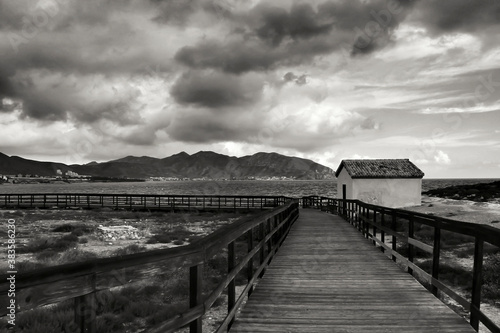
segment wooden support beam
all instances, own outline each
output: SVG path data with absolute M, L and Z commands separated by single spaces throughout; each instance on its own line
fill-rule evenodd
M 204 265 L 201 264 L 190 267 L 189 275 L 190 287 L 189 296 L 189 300 L 190 308 L 195 308 L 202 303 L 202 278 L 203 266 Z M 191 322 L 189 326 L 190 328 L 190 333 L 202 333 L 202 318 L 200 317 Z

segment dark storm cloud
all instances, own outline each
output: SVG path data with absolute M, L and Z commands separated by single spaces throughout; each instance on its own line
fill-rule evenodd
M 72 119 L 84 123 L 91 123 L 103 119 L 108 119 L 120 124 L 128 124 L 138 121 L 138 107 L 135 101 L 139 93 L 137 90 L 128 91 L 109 99 L 92 100 L 61 86 L 61 90 L 46 88 L 20 89 L 18 96 L 23 102 L 21 117 L 27 117 L 40 120 L 51 121 Z
M 178 103 L 186 105 L 193 105 L 212 108 L 243 105 L 250 104 L 258 100 L 262 92 L 262 85 L 256 78 L 248 77 L 244 79 L 236 76 L 215 72 L 211 73 L 195 71 L 191 71 L 182 75 L 175 83 L 170 92 Z
M 245 41 L 241 40 L 223 43 L 213 40 L 208 42 L 202 42 L 195 46 L 187 46 L 180 49 L 175 56 L 176 60 L 192 68 L 204 69 L 207 68 L 215 68 L 230 73 L 242 73 L 254 70 L 266 70 L 272 68 L 276 62 L 282 61 L 282 51 L 263 48 L 260 44 L 254 41 Z
M 206 112 L 204 113 L 196 113 L 188 114 L 177 120 L 168 130 L 169 135 L 172 139 L 185 142 L 202 143 L 222 141 L 245 141 L 251 133 L 255 132 L 258 125 L 251 123 L 241 121 L 237 121 L 233 118 L 217 116 Z
M 0 67 L 0 73 L 9 73 L 7 75 L 0 75 L 0 99 L 7 98 L 11 99 L 16 108 L 21 110 L 20 117 L 46 121 L 66 120 L 71 119 L 80 122 L 89 123 L 104 119 L 108 119 L 121 124 L 137 121 L 139 115 L 134 113 L 140 109 L 135 99 L 140 96 L 140 91 L 129 86 L 124 86 L 118 89 L 107 87 L 95 87 L 96 80 L 85 76 L 73 76 L 65 74 L 53 73 L 47 70 L 42 70 L 31 73 L 14 73 L 7 72 Z M 13 111 L 13 107 L 0 107 L 0 111 L 7 112 Z M 97 89 L 101 89 L 99 93 L 95 93 Z
M 191 15 L 196 12 L 202 8 L 201 0 L 150 0 L 154 5 L 158 6 L 159 12 L 153 19 L 155 21 L 159 23 L 167 24 L 171 23 L 178 24 L 184 24 Z
M 344 50 L 353 55 L 362 53 L 367 54 L 384 47 L 390 42 L 392 32 L 406 16 L 410 7 L 409 1 L 393 1 L 378 0 L 366 2 L 359 0 L 340 2 L 325 2 L 316 9 L 309 4 L 293 5 L 289 11 L 269 4 L 261 4 L 247 13 L 233 17 L 233 24 L 240 24 L 239 33 L 233 31 L 227 41 L 204 40 L 193 46 L 185 46 L 178 51 L 175 57 L 177 61 L 192 68 L 204 69 L 211 68 L 231 73 L 242 73 L 250 71 L 265 71 L 281 66 L 297 65 L 311 62 L 315 56 L 328 54 L 335 51 Z
M 141 107 L 136 100 L 140 94 L 130 85 L 120 85 L 120 81 L 135 77 L 152 76 L 162 76 L 171 70 L 167 61 L 162 60 L 162 50 L 154 52 L 147 48 L 141 33 L 129 19 L 131 12 L 135 15 L 148 12 L 150 8 L 141 3 L 132 4 L 128 1 L 92 0 L 86 1 L 64 0 L 26 1 L 0 0 L 0 98 L 10 98 L 21 111 L 21 117 L 46 121 L 65 120 L 70 119 L 77 122 L 93 122 L 103 119 L 109 119 L 120 124 L 124 124 L 135 121 L 141 117 L 138 113 Z M 0 107 L 3 112 L 12 112 L 12 107 Z M 108 91 L 118 83 L 114 92 Z M 94 93 L 99 89 L 107 93 Z
M 466 0 L 441 0 L 439 1 L 420 1 L 416 7 L 412 18 L 423 24 L 435 33 L 439 34 L 453 32 L 453 31 L 476 32 L 487 27 L 500 24 L 500 2 L 493 0 L 478 0 L 474 1 Z
M 307 84 L 307 75 L 303 74 L 299 76 L 296 75 L 292 72 L 288 72 L 284 75 L 283 80 L 286 82 L 294 82 L 298 85 L 301 86 Z
M 273 45 L 279 45 L 287 37 L 294 39 L 304 38 L 305 39 L 319 35 L 323 35 L 329 33 L 333 26 L 333 22 L 323 22 L 319 14 L 308 4 L 295 4 L 288 13 L 284 8 L 276 7 L 266 3 L 259 6 L 255 9 L 253 15 L 259 16 L 263 24 L 255 30 L 259 37 L 269 42 Z
M 407 16 L 413 6 L 415 1 L 411 0 L 383 0 L 363 1 L 358 0 L 354 1 L 330 2 L 322 3 L 317 10 L 325 17 L 334 21 L 335 32 L 344 31 L 354 33 L 354 40 L 351 51 L 351 55 L 368 54 L 384 47 L 390 43 L 392 33 Z
M 129 9 L 130 1 L 94 0 L 81 1 L 73 0 L 48 0 L 42 1 L 20 0 L 2 0 L 0 3 L 0 29 L 4 28 L 16 30 L 26 29 L 27 31 L 42 27 L 47 30 L 54 31 L 65 31 L 80 26 L 89 26 L 104 25 L 108 23 L 111 15 L 116 14 Z

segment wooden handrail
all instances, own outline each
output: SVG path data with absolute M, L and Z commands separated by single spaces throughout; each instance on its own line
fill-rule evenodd
M 22 311 L 75 298 L 75 323 L 79 326 L 80 332 L 95 332 L 95 292 L 126 284 L 130 281 L 148 277 L 152 269 L 190 267 L 190 309 L 184 313 L 148 330 L 148 332 L 169 332 L 190 323 L 191 332 L 201 332 L 201 318 L 210 308 L 226 288 L 232 297 L 228 311 L 228 319 L 221 326 L 229 327 L 242 300 L 234 300 L 234 279 L 242 269 L 246 269 L 249 282 L 245 290 L 250 293 L 257 278 L 264 270 L 286 236 L 291 226 L 298 216 L 299 202 L 295 200 L 269 211 L 264 211 L 255 216 L 245 218 L 224 227 L 204 238 L 182 247 L 163 249 L 110 258 L 105 258 L 79 263 L 39 269 L 29 272 L 19 272 L 16 277 L 16 305 Z M 222 249 L 228 247 L 229 262 L 227 275 L 204 301 L 201 295 L 202 286 L 201 281 L 202 265 Z M 257 244 L 249 243 L 247 255 L 238 263 L 234 262 L 234 241 L 244 235 L 252 233 L 255 229 L 266 230 Z M 0 316 L 6 315 L 9 284 L 7 280 L 8 275 L 2 275 L 0 286 Z M 260 253 L 260 265 L 256 272 L 250 273 L 250 264 L 256 254 Z M 265 228 L 272 220 L 278 222 L 270 228 Z M 82 313 L 91 314 L 83 319 Z M 266 248 L 268 249 L 266 258 L 263 256 Z M 254 198 L 270 198 L 264 197 L 254 196 Z
M 322 209 L 341 216 L 356 227 L 365 237 L 370 239 L 395 261 L 398 260 L 408 268 L 408 272 L 426 280 L 431 286 L 431 292 L 437 296 L 439 291 L 443 292 L 463 306 L 470 314 L 470 324 L 477 331 L 480 323 L 486 326 L 491 332 L 500 333 L 500 327 L 484 314 L 480 309 L 482 276 L 483 272 L 483 247 L 484 241 L 500 248 L 500 229 L 485 225 L 459 221 L 401 209 L 397 209 L 374 205 L 351 199 L 346 200 L 316 196 L 302 198 L 302 206 Z M 441 230 L 443 230 L 473 237 L 475 245 L 472 290 L 472 296 L 469 301 L 459 295 L 439 279 L 439 268 L 441 249 Z M 415 247 L 432 254 L 432 265 L 431 274 L 429 274 L 413 263 L 414 251 Z M 434 229 L 433 245 L 429 245 L 414 238 L 414 229 L 412 225 L 416 223 L 428 226 Z M 396 241 L 402 241 L 408 245 L 408 258 L 397 252 Z M 408 227 L 407 235 L 396 230 L 397 219 L 406 221 Z M 392 248 L 385 244 L 385 235 L 392 236 Z M 377 230 L 384 232 L 380 240 L 376 236 Z M 384 223 L 377 221 L 377 216 L 384 216 Z
M 266 209 L 280 206 L 293 199 L 285 196 L 269 196 L 247 195 L 243 196 L 231 195 L 169 195 L 147 194 L 127 194 L 77 193 L 23 193 L 19 194 L 0 194 L 0 208 L 66 208 L 70 207 L 89 208 L 102 208 L 148 210 L 231 210 L 244 209 Z

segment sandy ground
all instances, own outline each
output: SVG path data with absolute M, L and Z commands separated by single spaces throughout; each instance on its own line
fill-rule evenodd
M 427 214 L 431 214 L 442 217 L 453 219 L 460 221 L 490 225 L 494 227 L 500 228 L 500 203 L 493 203 L 477 202 L 466 200 L 445 199 L 436 197 L 422 196 L 422 206 L 404 208 L 405 209 Z
M 85 234 L 80 238 L 85 238 L 86 243 L 76 244 L 75 249 L 92 253 L 99 257 L 106 257 L 113 256 L 117 250 L 132 245 L 140 246 L 145 251 L 162 248 L 168 248 L 189 244 L 189 237 L 185 238 L 181 244 L 163 243 L 147 244 L 152 235 L 159 233 L 168 233 L 170 229 L 174 234 L 177 228 L 181 228 L 187 231 L 191 236 L 202 237 L 211 233 L 215 230 L 236 220 L 238 216 L 231 214 L 224 214 L 220 215 L 208 214 L 191 217 L 186 214 L 166 214 L 160 215 L 133 212 L 129 213 L 118 211 L 95 211 L 77 210 L 73 211 L 63 210 L 0 210 L 0 218 L 5 221 L 11 218 L 15 219 L 16 233 L 16 248 L 21 248 L 34 239 L 39 237 L 54 238 L 59 238 L 71 232 L 53 232 L 55 228 L 62 225 L 82 225 L 97 228 L 97 226 L 130 226 L 138 229 L 139 238 L 111 239 L 102 239 L 96 230 Z M 38 261 L 33 253 L 20 253 L 23 251 L 16 251 L 16 263 Z M 7 251 L 0 251 L 0 271 L 7 270 Z M 49 266 L 64 263 L 57 256 L 53 260 L 49 260 L 45 263 Z M 7 243 L 6 231 L 1 236 L 0 246 L 6 249 Z

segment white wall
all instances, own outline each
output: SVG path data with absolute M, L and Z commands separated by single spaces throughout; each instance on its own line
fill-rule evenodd
M 352 196 L 364 202 L 393 208 L 413 206 L 421 205 L 421 189 L 422 179 L 352 179 Z
M 337 179 L 337 198 L 343 199 L 343 192 L 342 194 L 343 188 L 342 184 L 346 184 L 346 199 L 353 199 L 353 181 L 345 169 L 343 167 Z

